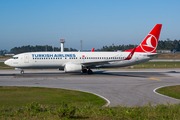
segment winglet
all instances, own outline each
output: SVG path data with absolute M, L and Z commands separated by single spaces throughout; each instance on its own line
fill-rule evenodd
M 91 51 L 92 52 L 94 52 L 94 48 L 95 49 L 94 47 Z
M 132 57 L 136 49 L 136 47 L 135 47 L 128 56 L 125 60 L 130 60 Z

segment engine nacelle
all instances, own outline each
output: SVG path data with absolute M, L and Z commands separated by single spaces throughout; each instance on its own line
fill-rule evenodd
M 82 65 L 81 64 L 67 63 L 64 67 L 64 71 L 67 72 L 81 72 L 82 70 Z

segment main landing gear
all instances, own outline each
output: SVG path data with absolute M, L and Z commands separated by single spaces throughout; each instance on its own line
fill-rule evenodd
M 88 69 L 84 69 L 83 68 L 82 73 L 92 74 L 94 72 L 90 69 L 86 70 Z
M 24 70 L 21 70 L 20 73 L 23 74 L 24 74 Z
M 88 69 L 87 73 L 90 74 L 92 74 L 94 72 L 90 69 Z

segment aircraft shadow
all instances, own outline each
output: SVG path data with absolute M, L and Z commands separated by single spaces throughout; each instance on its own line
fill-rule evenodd
M 24 78 L 22 77 L 31 78 L 37 78 L 35 77 L 41 78 L 42 76 L 42 78 L 46 77 L 50 78 L 59 77 L 140 77 L 144 78 L 149 77 L 168 77 L 165 73 L 157 72 L 108 72 L 110 73 L 103 71 L 96 71 L 94 72 L 93 73 L 93 74 L 76 73 L 64 73 L 60 72 L 50 73 L 43 72 L 39 73 L 32 73 L 16 74 L 0 74 L 0 76 L 9 76 L 20 77 Z M 175 72 L 170 72 L 169 70 L 168 74 L 169 72 L 172 73 L 177 73 Z
M 155 72 L 115 72 L 111 73 L 100 71 L 92 73 L 98 75 L 110 76 L 114 76 L 127 77 L 142 77 L 143 78 L 155 76 L 158 77 L 162 76 L 160 77 L 164 76 L 168 76 L 164 73 L 161 73 L 157 72 L 159 73 Z
M 180 73 L 175 71 L 161 72 L 106 72 L 106 70 L 101 70 L 103 71 L 94 71 L 93 74 L 79 73 L 72 73 L 56 72 L 47 72 L 49 73 L 45 72 L 31 73 L 26 73 L 26 72 L 23 74 L 0 74 L 0 76 L 6 76 L 23 77 L 31 77 L 29 78 L 37 77 L 41 78 L 42 77 L 50 77 L 48 78 L 53 77 L 140 77 L 144 78 L 149 77 L 169 77 L 165 74 L 168 73 L 173 73 L 178 74 Z

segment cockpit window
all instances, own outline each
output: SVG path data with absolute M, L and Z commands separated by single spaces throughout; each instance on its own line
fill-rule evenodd
M 12 57 L 12 59 L 18 59 L 18 57 Z

